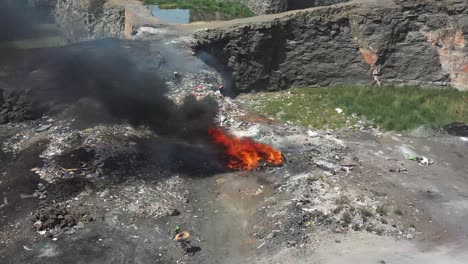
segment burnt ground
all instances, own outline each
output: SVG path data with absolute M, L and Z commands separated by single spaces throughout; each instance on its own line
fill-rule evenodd
M 288 163 L 281 167 L 265 167 L 255 171 L 238 172 L 224 171 L 217 156 L 204 152 L 195 146 L 160 138 L 143 129 L 134 129 L 125 125 L 96 125 L 83 129 L 64 128 L 72 119 L 64 114 L 53 118 L 53 127 L 46 131 L 33 132 L 43 119 L 15 125 L 2 125 L 1 192 L 8 202 L 1 209 L 1 257 L 5 263 L 236 263 L 247 261 L 257 263 L 287 262 L 322 263 L 341 263 L 353 260 L 368 263 L 462 263 L 468 226 L 464 220 L 467 215 L 466 139 L 457 137 L 414 137 L 373 131 L 309 132 L 303 128 L 252 118 L 257 123 L 245 123 L 231 131 L 240 135 L 248 135 L 282 149 Z M 192 235 L 190 252 L 186 254 L 178 242 L 172 241 L 176 225 Z M 426 167 L 405 158 L 408 153 L 423 155 L 435 162 Z M 99 152 L 99 148 L 107 148 L 115 154 L 101 160 L 87 148 Z M 43 214 L 43 221 L 53 219 L 46 228 L 36 228 L 35 223 Z M 99 172 L 87 169 L 95 161 L 104 162 Z M 78 147 L 72 144 L 75 132 L 85 139 Z M 71 218 L 73 224 L 63 226 L 57 215 Z M 64 145 L 68 147 L 50 156 L 46 153 Z M 108 141 L 125 147 L 116 149 L 106 146 Z M 69 168 L 85 167 L 71 175 Z M 23 141 L 11 138 L 16 134 L 28 139 Z M 196 164 L 186 162 L 198 157 Z M 95 140 L 94 144 L 87 143 L 91 137 Z
M 220 106 L 217 124 L 237 136 L 247 136 L 280 149 L 288 161 L 281 167 L 263 167 L 254 171 L 227 171 L 218 149 L 209 145 L 161 137 L 143 126 L 133 127 L 114 117 L 97 102 L 87 98 L 42 112 L 39 118 L 0 125 L 0 245 L 1 263 L 355 263 L 463 263 L 466 258 L 468 227 L 467 138 L 454 136 L 404 135 L 363 128 L 356 130 L 314 131 L 287 123 L 280 123 L 245 112 L 241 100 L 223 97 L 209 85 L 220 85 L 217 74 L 195 61 L 183 67 L 165 57 L 148 42 L 120 42 L 126 49 L 135 50 L 135 59 L 141 58 L 156 69 L 161 68 L 170 89 L 169 97 L 179 102 L 184 94 L 191 93 L 198 97 L 212 96 Z M 190 233 L 191 239 L 186 251 L 174 239 L 176 226 Z M 28 83 L 29 78 L 14 78 L 6 68 L 3 81 L 11 87 L 18 87 Z M 30 66 L 13 71 L 20 76 L 36 72 L 40 66 Z M 407 156 L 424 156 L 435 163 L 422 165 Z

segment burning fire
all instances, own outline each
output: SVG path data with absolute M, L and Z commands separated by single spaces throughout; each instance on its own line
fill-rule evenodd
M 283 161 L 282 153 L 268 145 L 255 142 L 248 138 L 238 138 L 225 134 L 220 128 L 209 128 L 208 132 L 216 143 L 224 148 L 229 157 L 228 168 L 240 170 L 252 170 L 258 167 L 261 160 L 273 165 L 280 165 Z

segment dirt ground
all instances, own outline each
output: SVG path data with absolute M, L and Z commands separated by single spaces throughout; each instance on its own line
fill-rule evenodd
M 96 175 L 82 173 L 78 175 L 63 175 L 52 180 L 31 170 L 48 164 L 49 160 L 39 157 L 56 144 L 51 139 L 57 131 L 74 131 L 86 136 L 86 130 L 63 128 L 71 118 L 65 114 L 54 118 L 54 127 L 44 132 L 34 132 L 12 152 L 8 149 L 18 136 L 35 129 L 43 120 L 1 126 L 3 149 L 1 153 L 1 192 L 5 200 L 1 210 L 0 238 L 2 263 L 291 263 L 347 263 L 357 261 L 364 263 L 465 263 L 467 244 L 468 187 L 466 158 L 468 142 L 462 137 L 413 136 L 371 131 L 312 131 L 291 125 L 272 122 L 249 123 L 238 128 L 230 127 L 232 133 L 248 135 L 262 142 L 269 143 L 282 151 L 288 161 L 283 167 L 268 167 L 254 171 L 223 171 L 209 170 L 195 176 L 189 171 L 157 164 L 161 159 L 172 159 L 170 151 L 137 153 L 138 159 L 128 162 L 128 156 L 134 151 L 129 148 L 122 161 Z M 66 231 L 43 234 L 34 227 L 34 212 L 65 207 L 78 223 Z M 143 146 L 159 149 L 167 141 L 131 128 L 109 125 L 107 133 L 115 134 L 112 143 L 124 145 L 131 141 Z M 176 225 L 192 235 L 190 250 L 186 253 L 179 242 L 173 240 Z M 336 208 L 352 213 L 349 225 L 364 224 L 362 228 L 343 227 L 342 212 L 334 213 Z M 411 154 L 425 156 L 435 162 L 427 167 L 404 157 Z M 358 211 L 361 206 L 371 211 L 368 222 L 373 224 L 361 223 Z M 55 160 L 72 160 L 73 155 L 61 154 Z M 93 125 L 87 131 L 105 130 L 102 125 Z M 39 183 L 44 184 L 43 198 L 33 193 L 41 193 Z M 352 170 L 342 170 L 351 163 Z M 142 137 L 140 142 L 132 137 Z
M 180 66 L 191 53 L 186 49 L 180 52 L 171 45 L 188 44 L 190 38 L 177 36 L 164 44 L 168 48 L 161 53 L 161 45 L 154 45 L 149 42 L 118 42 L 123 48 L 135 51 L 135 60 L 140 59 L 162 73 L 170 90 L 168 96 L 176 102 L 189 92 L 198 98 L 212 96 L 220 106 L 217 124 L 236 136 L 246 136 L 279 149 L 287 161 L 281 166 L 264 166 L 252 171 L 232 171 L 227 169 L 218 151 L 195 143 L 159 136 L 145 127 L 135 127 L 114 118 L 96 102 L 87 98 L 64 105 L 37 119 L 0 125 L 0 263 L 312 263 L 465 263 L 468 256 L 468 137 L 434 136 L 427 133 L 400 134 L 369 129 L 316 131 L 258 116 L 245 110 L 242 100 L 225 97 L 213 89 L 222 83 L 218 74 L 194 58 Z M 38 67 L 6 70 L 2 81 L 11 86 L 20 80 L 23 85 Z M 176 227 L 191 234 L 190 243 L 174 242 Z M 426 157 L 429 164 L 425 165 L 407 157 Z

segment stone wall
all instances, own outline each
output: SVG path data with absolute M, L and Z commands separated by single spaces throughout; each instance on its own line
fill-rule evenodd
M 244 4 L 250 8 L 254 13 L 259 14 L 270 14 L 283 12 L 288 10 L 288 0 L 241 0 Z
M 265 21 L 203 31 L 196 34 L 197 41 L 192 48 L 199 54 L 209 54 L 217 60 L 215 67 L 225 74 L 235 92 L 248 92 L 254 90 L 275 90 L 288 88 L 293 85 L 302 86 L 324 86 L 347 83 L 358 84 L 372 84 L 376 78 L 386 84 L 422 84 L 438 86 L 451 85 L 459 89 L 468 90 L 468 49 L 466 43 L 468 36 L 468 4 L 461 1 L 449 4 L 440 1 L 428 3 L 409 1 L 400 4 L 387 6 L 369 6 L 356 3 L 304 11 Z

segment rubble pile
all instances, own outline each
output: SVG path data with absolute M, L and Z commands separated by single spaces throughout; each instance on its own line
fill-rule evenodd
M 84 176 L 88 178 L 94 178 L 102 175 L 104 169 L 108 166 L 116 166 L 120 168 L 129 170 L 138 163 L 140 152 L 138 144 L 131 139 L 146 137 L 150 132 L 148 131 L 135 129 L 131 127 L 122 125 L 117 125 L 113 126 L 98 126 L 81 131 L 76 131 L 56 133 L 49 134 L 49 142 L 46 149 L 40 156 L 44 162 L 42 167 L 32 168 L 41 178 L 49 182 L 53 182 L 58 179 L 70 177 L 77 175 Z M 114 144 L 121 141 L 125 144 Z M 124 162 L 121 164 L 116 164 L 116 162 Z
M 95 220 L 88 212 L 79 210 L 83 208 L 78 207 L 78 209 L 68 204 L 58 204 L 51 207 L 44 207 L 37 210 L 36 211 L 31 218 L 35 229 L 40 235 L 56 238 L 62 234 L 73 234 L 78 229 L 84 229 L 84 224 Z

